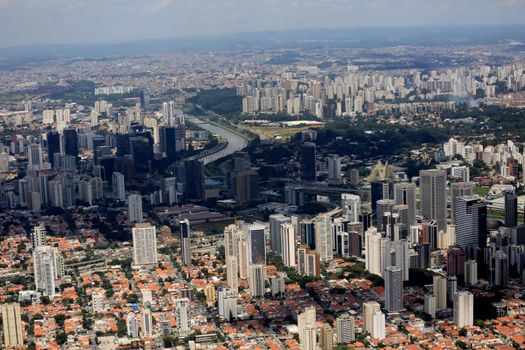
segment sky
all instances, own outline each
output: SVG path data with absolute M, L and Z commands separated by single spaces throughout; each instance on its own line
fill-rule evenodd
M 244 32 L 306 28 L 341 28 L 440 25 L 507 24 L 525 24 L 525 0 L 0 0 L 0 47 L 40 44 L 114 43 L 145 39 L 170 38 L 207 35 L 217 35 Z

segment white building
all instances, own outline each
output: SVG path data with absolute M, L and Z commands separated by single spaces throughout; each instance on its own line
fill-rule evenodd
M 133 265 L 136 267 L 151 265 L 156 265 L 158 261 L 157 254 L 156 227 L 147 223 L 138 223 L 132 228 L 133 248 Z

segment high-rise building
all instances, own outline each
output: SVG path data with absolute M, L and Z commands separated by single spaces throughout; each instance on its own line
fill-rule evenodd
M 321 262 L 330 262 L 333 258 L 333 245 L 332 218 L 329 213 L 324 213 L 318 215 L 315 219 L 315 235 L 316 241 L 315 246 L 320 258 Z
M 304 312 L 298 315 L 298 326 L 299 342 L 301 345 L 303 350 L 315 350 L 317 343 L 317 337 L 316 314 L 316 310 L 314 306 L 306 307 Z
M 257 264 L 266 265 L 266 252 L 265 231 L 265 227 L 261 225 L 255 224 L 251 224 L 246 227 L 249 244 L 249 260 L 250 264 Z
M 301 167 L 301 176 L 302 180 L 307 181 L 316 181 L 316 147 L 315 143 L 311 142 L 306 142 L 301 145 L 300 153 Z
M 336 320 L 336 333 L 337 343 L 350 343 L 355 341 L 355 318 L 348 314 L 344 314 L 339 316 Z
M 218 292 L 218 309 L 219 317 L 224 320 L 231 321 L 237 317 L 237 298 L 236 293 L 231 293 L 233 292 L 226 288 L 221 288 Z
M 384 294 L 385 302 L 385 309 L 389 312 L 398 312 L 403 310 L 403 289 L 402 272 L 400 268 L 395 266 L 391 266 L 386 268 L 384 272 L 385 290 Z
M 416 187 L 415 183 L 403 182 L 394 184 L 394 200 L 396 205 L 406 205 L 408 209 L 407 214 L 407 226 L 413 225 L 415 220 L 416 210 Z
M 366 247 L 365 250 L 365 265 L 367 270 L 371 273 L 381 276 L 387 267 L 392 265 L 391 247 L 391 243 L 390 239 L 386 237 L 382 237 L 375 227 L 370 227 L 365 234 Z
M 483 203 L 478 196 L 462 196 L 457 198 L 456 215 L 456 244 L 464 248 L 471 247 L 484 247 L 487 234 L 487 210 L 486 203 Z
M 52 299 L 55 295 L 56 280 L 62 276 L 64 267 L 63 264 L 63 259 L 57 247 L 45 246 L 39 246 L 34 249 L 34 276 L 36 288 L 41 291 L 42 291 L 43 295 L 50 297 Z
M 449 247 L 447 251 L 447 271 L 448 275 L 453 276 L 463 276 L 466 257 L 465 250 L 460 246 L 455 245 Z
M 125 200 L 125 180 L 124 175 L 118 172 L 114 172 L 112 175 L 112 187 L 113 193 L 116 197 L 117 199 L 122 201 Z
M 377 201 L 385 199 L 391 199 L 391 183 L 387 181 L 372 181 L 371 184 L 371 199 L 372 219 L 373 223 L 377 223 L 378 218 L 377 211 Z
M 46 230 L 45 226 L 42 221 L 39 225 L 34 227 L 31 236 L 32 245 L 33 249 L 37 248 L 38 247 L 46 245 Z
M 153 143 L 149 134 L 145 135 L 144 136 L 136 135 L 129 137 L 129 146 L 130 150 L 131 158 L 133 162 L 135 172 L 140 173 L 144 173 L 149 172 L 153 158 Z
M 140 194 L 130 194 L 128 197 L 128 222 L 131 224 L 136 223 L 140 223 L 143 221 L 142 198 Z
M 334 335 L 333 330 L 330 326 L 329 324 L 325 323 L 320 327 L 320 335 L 319 344 L 322 350 L 333 350 L 334 348 Z
M 340 183 L 342 178 L 341 163 L 340 159 L 338 155 L 332 155 L 327 158 L 328 176 L 328 181 L 331 183 L 336 183 L 334 184 Z
M 380 305 L 378 302 L 374 301 L 370 301 L 363 304 L 363 325 L 364 331 L 372 334 L 373 330 L 373 316 L 376 312 L 380 312 Z
M 518 222 L 518 202 L 516 194 L 513 192 L 507 191 L 504 198 L 505 210 L 505 218 L 504 223 L 505 227 L 512 227 L 517 226 Z
M 508 263 L 509 265 L 507 254 L 500 250 L 497 250 L 493 255 L 491 259 L 490 267 L 491 279 L 491 284 L 498 287 L 503 288 L 507 287 L 508 273 Z
M 43 169 L 43 163 L 42 148 L 40 144 L 33 143 L 29 145 L 28 146 L 27 150 L 28 160 L 28 169 L 33 170 L 39 170 Z
M 435 318 L 436 312 L 436 299 L 434 295 L 432 294 L 425 294 L 424 299 L 424 311 L 433 318 Z
M 260 264 L 256 264 L 254 265 L 250 265 L 248 269 L 248 273 L 249 277 L 248 281 L 250 294 L 253 297 L 264 297 L 265 292 L 265 288 L 266 274 L 265 266 Z
M 371 337 L 373 338 L 380 339 L 380 340 L 385 338 L 385 314 L 380 311 L 376 311 L 372 316 L 372 328 Z
M 447 308 L 447 280 L 445 276 L 439 275 L 433 275 L 433 294 L 435 298 L 435 307 L 436 311 L 443 310 Z
M 151 337 L 153 333 L 153 320 L 151 312 L 152 311 L 148 308 L 143 308 L 141 312 L 142 323 L 141 326 L 141 335 L 143 338 L 147 337 Z
M 236 171 L 231 173 L 232 194 L 235 201 L 241 204 L 249 202 L 257 198 L 258 192 L 258 172 L 252 169 L 248 169 L 246 170 Z
M 3 347 L 7 349 L 8 348 L 21 348 L 24 346 L 24 342 L 22 328 L 22 322 L 20 308 L 20 304 L 16 303 L 9 303 L 0 305 L 1 315 L 2 315 L 3 335 Z
M 63 130 L 64 150 L 65 155 L 73 156 L 76 161 L 78 160 L 78 137 L 77 132 L 75 129 L 69 128 Z
M 127 333 L 128 337 L 134 339 L 139 337 L 139 331 L 137 319 L 136 314 L 132 312 L 129 312 L 126 319 Z
M 320 275 L 320 262 L 319 255 L 316 251 L 310 250 L 307 245 L 303 245 L 297 248 L 297 265 L 298 273 L 307 276 L 318 278 Z
M 454 182 L 456 183 L 451 183 L 450 188 L 451 197 L 450 195 L 451 208 L 451 218 L 453 223 L 457 222 L 456 221 L 456 210 L 458 198 L 464 196 L 470 196 L 473 194 L 473 190 L 474 184 L 470 182 Z
M 434 170 L 421 170 L 420 173 L 421 195 L 421 213 L 424 218 L 428 220 L 435 220 L 437 223 L 438 231 L 446 229 L 447 206 L 446 171 L 433 169 Z
M 214 285 L 210 283 L 209 283 L 205 286 L 204 291 L 204 293 L 206 297 L 206 302 L 208 305 L 212 305 L 215 304 L 217 297 L 217 293 Z
M 361 198 L 357 195 L 349 194 L 343 193 L 345 194 L 341 194 L 341 198 L 343 215 L 346 220 L 350 222 L 359 222 L 360 217 L 361 213 Z
M 182 265 L 192 265 L 191 240 L 191 236 L 190 223 L 188 219 L 180 221 L 180 233 L 181 249 L 181 253 Z
M 293 267 L 297 266 L 296 257 L 296 238 L 295 227 L 290 223 L 285 223 L 280 225 L 281 227 L 281 255 L 283 262 L 286 266 Z
M 283 215 L 284 214 L 273 214 L 269 216 L 270 245 L 271 251 L 277 254 L 281 254 L 282 250 L 281 233 L 281 224 L 287 223 L 291 221 L 291 218 Z
M 175 314 L 177 323 L 177 327 L 178 335 L 183 337 L 190 333 L 189 316 L 189 298 L 180 298 L 175 300 Z
M 395 247 L 395 265 L 401 269 L 402 276 L 402 281 L 409 281 L 410 255 L 410 246 L 408 240 L 404 239 L 393 242 Z
M 133 265 L 137 267 L 148 266 L 152 266 L 158 264 L 157 251 L 156 228 L 148 223 L 138 223 L 132 228 L 133 244 Z
M 474 325 L 474 308 L 473 295 L 469 292 L 463 291 L 455 294 L 454 299 L 454 310 L 453 314 L 454 322 L 458 328 L 466 327 Z
M 203 171 L 204 171 L 202 162 L 198 160 L 188 160 L 184 162 L 184 180 L 185 187 L 184 191 L 187 199 L 191 201 L 202 201 L 204 198 L 204 178 Z
M 477 262 L 476 260 L 469 260 L 464 262 L 464 280 L 466 285 L 470 286 L 477 285 L 478 281 Z

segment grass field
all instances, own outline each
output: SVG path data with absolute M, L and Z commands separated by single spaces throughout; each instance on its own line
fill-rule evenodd
M 480 196 L 481 197 L 485 197 L 488 193 L 490 189 L 490 187 L 475 186 L 473 190 L 474 194 L 476 194 Z
M 244 125 L 242 128 L 250 131 L 255 134 L 259 135 L 262 140 L 271 140 L 276 138 L 280 136 L 283 141 L 290 139 L 294 135 L 299 132 L 307 128 L 301 127 L 294 128 L 278 127 L 274 127 L 252 126 L 248 127 Z

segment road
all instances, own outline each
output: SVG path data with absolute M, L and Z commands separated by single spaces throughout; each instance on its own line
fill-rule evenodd
M 186 116 L 186 119 L 192 123 L 197 125 L 203 129 L 215 134 L 224 139 L 227 140 L 228 144 L 225 148 L 218 152 L 209 155 L 202 159 L 205 165 L 213 162 L 221 158 L 243 149 L 248 146 L 248 140 L 230 131 L 219 126 L 213 125 L 203 120 L 193 116 Z

